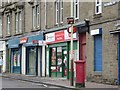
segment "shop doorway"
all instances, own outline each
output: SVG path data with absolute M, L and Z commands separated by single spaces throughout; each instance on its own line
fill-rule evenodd
M 14 49 L 13 52 L 13 58 L 12 56 L 13 60 L 13 73 L 20 74 L 21 72 L 21 66 L 20 53 L 20 49 Z
M 50 66 L 50 73 L 51 77 L 66 77 L 67 75 L 67 67 L 68 69 L 67 65 L 68 67 L 67 55 L 67 51 L 66 47 L 53 47 L 55 48 L 50 48 L 50 54 L 51 52 L 50 61 L 51 61 Z
M 27 68 L 26 66 L 27 70 L 27 75 L 37 75 L 37 59 L 38 61 L 37 56 L 37 47 L 27 47 L 27 53 L 26 51 L 27 56 L 27 60 L 26 64 L 27 62 Z

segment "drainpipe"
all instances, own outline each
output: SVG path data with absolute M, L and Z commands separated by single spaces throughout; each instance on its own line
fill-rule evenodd
M 120 85 L 120 33 L 118 33 L 118 85 Z

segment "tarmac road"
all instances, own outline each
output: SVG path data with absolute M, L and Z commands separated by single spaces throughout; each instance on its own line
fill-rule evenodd
M 18 80 L 8 78 L 4 78 L 0 77 L 0 88 L 4 88 L 1 90 L 28 90 L 26 89 L 31 90 L 35 90 L 33 89 L 37 90 L 35 89 L 40 90 L 45 90 L 43 89 L 48 90 L 50 90 L 48 89 L 53 90 L 71 90 L 73 89 L 68 89 L 54 86 L 50 86 L 43 84 L 37 83 L 29 82 Z M 120 90 L 120 89 L 116 88 L 81 88 L 79 89 L 76 90 Z
M 35 83 L 23 81 L 12 79 L 8 78 L 4 78 L 0 77 L 0 81 L 3 81 L 1 82 L 0 83 L 1 86 L 0 87 L 5 88 L 59 88 L 61 87 L 50 86 L 43 84 Z M 2 83 L 2 84 L 1 85 L 1 83 Z

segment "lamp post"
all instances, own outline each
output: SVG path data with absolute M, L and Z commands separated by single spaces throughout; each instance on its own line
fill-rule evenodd
M 71 75 L 70 80 L 70 85 L 73 86 L 74 86 L 74 68 L 73 70 L 74 66 L 73 61 L 74 60 L 73 53 L 73 32 L 74 34 L 73 29 L 74 20 L 73 13 L 73 0 L 71 0 L 71 17 L 67 18 L 67 20 L 68 24 L 72 24 L 71 25 L 68 31 L 70 34 L 71 32 L 71 44 L 70 42 L 71 48 L 70 53 L 71 57 L 70 58 L 71 68 L 70 72 L 71 74 L 70 77 Z
M 73 86 L 74 86 L 74 72 L 73 67 L 74 69 L 73 62 L 73 29 L 74 17 L 73 19 L 73 23 L 71 23 L 71 72 L 70 85 Z M 71 0 L 71 17 L 73 17 L 73 0 Z
M 74 86 L 74 70 L 73 67 L 74 69 L 73 61 L 74 57 L 73 59 L 73 25 L 71 23 L 71 72 L 70 85 L 73 86 Z
M 70 17 L 71 18 L 67 18 L 68 25 L 69 24 L 71 24 L 70 28 L 68 28 L 68 31 L 71 35 L 71 41 L 70 45 L 71 45 L 70 55 L 71 55 L 70 59 L 71 67 L 71 72 L 70 70 L 71 74 L 70 77 L 71 75 L 70 81 L 70 85 L 73 86 L 74 84 L 74 71 L 73 67 L 74 69 L 73 62 L 74 59 L 73 54 L 73 32 L 74 34 L 73 28 L 74 18 Z M 76 31 L 76 30 L 75 29 L 75 31 Z

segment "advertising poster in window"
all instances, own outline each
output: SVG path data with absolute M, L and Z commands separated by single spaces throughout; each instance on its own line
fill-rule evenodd
M 52 61 L 51 65 L 56 65 L 56 48 L 52 48 L 52 55 L 51 59 L 52 57 Z
M 20 66 L 20 54 L 18 54 L 17 59 L 17 66 Z
M 16 54 L 14 54 L 13 58 L 14 64 L 14 66 L 17 66 L 16 58 Z

